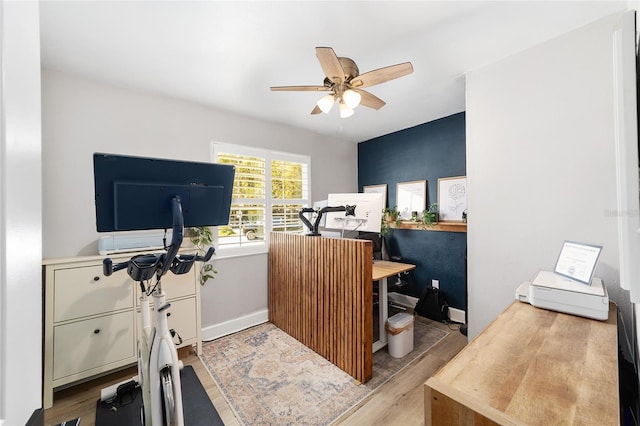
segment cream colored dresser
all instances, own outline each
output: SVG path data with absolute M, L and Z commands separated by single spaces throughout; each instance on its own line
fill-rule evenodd
M 103 275 L 103 259 L 107 256 L 93 256 L 43 260 L 45 290 L 44 315 L 44 362 L 43 403 L 45 409 L 51 407 L 55 388 L 136 363 L 137 341 L 140 320 L 139 305 L 140 285 L 131 279 L 125 270 L 118 271 L 109 277 Z M 196 345 L 197 354 L 202 354 L 199 269 L 197 262 L 187 274 L 175 275 L 169 272 L 162 278 L 162 287 L 171 306 L 168 320 L 170 328 L 175 330 L 183 342 L 178 346 Z M 131 258 L 132 253 L 110 256 L 114 263 L 123 262 Z

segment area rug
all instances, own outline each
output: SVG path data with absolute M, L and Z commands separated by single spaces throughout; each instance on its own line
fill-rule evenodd
M 272 324 L 267 323 L 218 339 L 203 344 L 203 354 L 201 359 L 234 411 L 239 421 L 246 425 L 327 425 L 339 417 L 448 335 L 446 331 L 416 321 L 414 325 L 414 350 L 401 359 L 391 358 L 386 349 L 375 352 L 373 360 L 373 377 L 369 382 L 362 384 Z

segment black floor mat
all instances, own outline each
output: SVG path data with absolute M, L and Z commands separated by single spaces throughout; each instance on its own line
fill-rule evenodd
M 181 372 L 181 384 L 183 400 L 183 407 L 185 426 L 201 426 L 224 425 L 221 419 L 198 378 L 192 366 L 185 366 Z M 123 405 L 114 410 L 113 405 L 98 400 L 96 407 L 96 426 L 107 426 L 140 425 L 140 412 L 142 405 L 142 400 L 141 391 L 138 389 L 130 402 Z

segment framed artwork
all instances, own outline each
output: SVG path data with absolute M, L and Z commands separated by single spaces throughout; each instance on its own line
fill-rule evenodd
M 427 181 L 425 180 L 416 181 L 397 183 L 396 200 L 396 204 L 401 220 L 410 220 L 412 217 L 412 213 L 415 212 L 420 216 L 426 207 L 426 191 Z
M 387 184 L 382 184 L 378 185 L 374 185 L 364 186 L 363 188 L 363 192 L 366 193 L 381 193 L 382 195 L 383 209 L 386 208 L 387 204 Z
M 466 186 L 466 176 L 457 176 L 459 177 L 438 178 L 438 212 L 440 221 L 459 222 L 463 222 L 463 213 L 467 209 Z

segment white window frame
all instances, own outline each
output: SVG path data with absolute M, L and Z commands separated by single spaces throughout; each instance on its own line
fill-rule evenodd
M 232 245 L 219 246 L 217 227 L 214 231 L 214 244 L 219 258 L 242 256 L 267 253 L 269 244 L 269 236 L 272 224 L 272 206 L 280 204 L 300 204 L 307 207 L 311 205 L 311 160 L 310 156 L 277 151 L 221 142 L 211 142 L 211 162 L 216 162 L 218 153 L 222 152 L 238 155 L 265 158 L 265 199 L 235 199 L 231 202 L 248 204 L 265 202 L 265 231 L 264 240 L 244 245 Z M 305 163 L 307 167 L 307 198 L 282 200 L 271 198 L 271 160 L 278 160 Z

